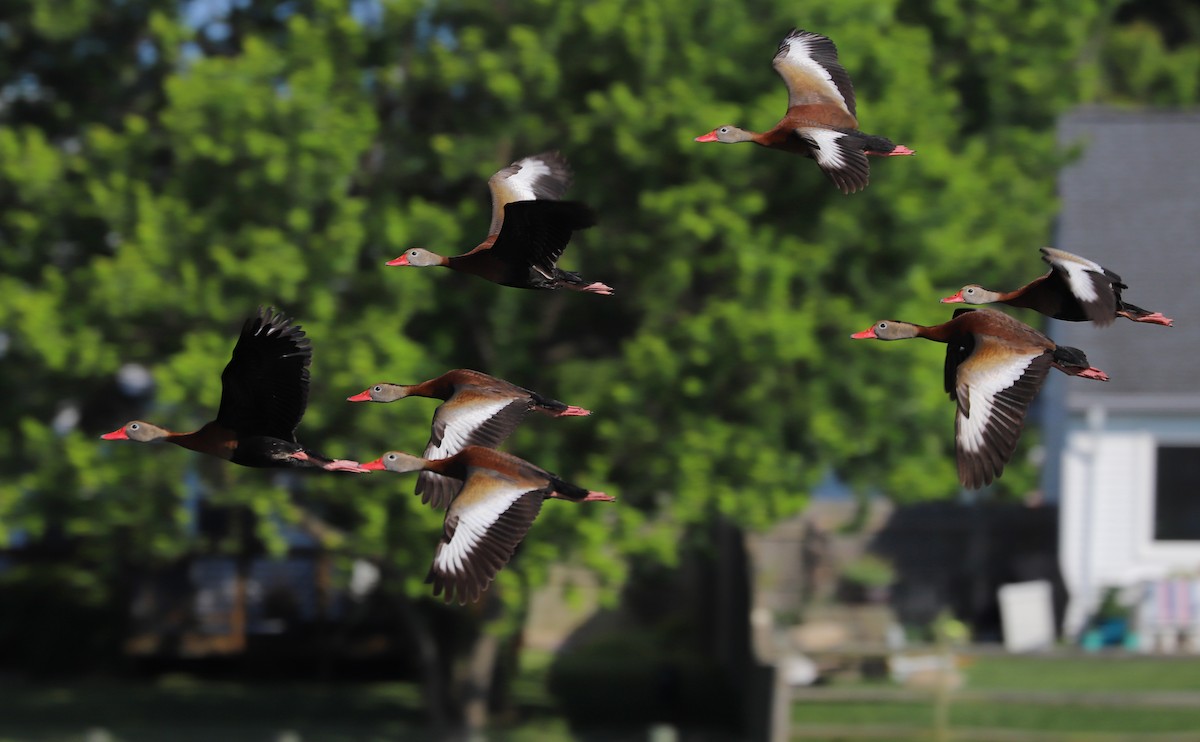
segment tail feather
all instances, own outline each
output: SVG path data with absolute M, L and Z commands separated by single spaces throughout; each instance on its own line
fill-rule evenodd
M 551 474 L 550 483 L 552 490 L 552 496 L 573 501 L 583 501 L 589 494 L 589 490 L 561 479 Z
M 885 137 L 873 135 L 864 135 L 861 147 L 863 152 L 868 155 L 883 156 L 913 155 L 915 152 L 906 146 L 895 143 Z
M 567 416 L 583 416 L 590 415 L 591 411 L 581 407 L 570 405 L 556 399 L 546 397 L 531 391 L 530 393 L 535 409 L 541 412 L 549 415 L 558 417 Z
M 560 414 L 569 406 L 559 400 L 543 396 L 534 391 L 530 391 L 531 399 L 536 408 L 543 412 L 554 415 Z
M 1166 317 L 1158 312 L 1153 312 L 1131 304 L 1123 302 L 1119 302 L 1117 312 L 1117 316 L 1123 316 L 1135 322 L 1143 322 L 1173 327 L 1173 319 Z
M 1090 366 L 1087 356 L 1082 350 L 1073 347 L 1058 345 L 1053 353 L 1053 359 L 1056 364 L 1067 367 L 1076 367 L 1085 368 Z
M 613 288 L 601 282 L 589 282 L 578 273 L 557 268 L 554 276 L 555 286 L 585 293 L 594 293 L 604 295 L 613 295 Z
M 1053 365 L 1065 374 L 1102 381 L 1109 381 L 1108 375 L 1100 369 L 1091 367 L 1086 355 L 1082 350 L 1068 346 L 1058 346 L 1053 353 Z

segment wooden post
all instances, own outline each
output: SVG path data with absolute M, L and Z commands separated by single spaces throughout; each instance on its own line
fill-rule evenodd
M 745 683 L 748 739 L 754 742 L 788 742 L 790 731 L 790 722 L 792 702 L 790 688 L 781 669 L 776 664 L 754 664 L 751 670 L 749 682 Z

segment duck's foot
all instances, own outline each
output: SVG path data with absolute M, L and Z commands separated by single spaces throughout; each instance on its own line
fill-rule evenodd
M 1100 369 L 1093 367 L 1089 367 L 1073 373 L 1073 375 L 1085 378 L 1101 381 L 1109 381 L 1108 375 Z
M 343 471 L 355 473 L 365 473 L 370 471 L 359 462 L 351 460 L 343 460 L 335 459 L 320 467 L 328 471 Z
M 577 289 L 580 291 L 586 293 L 594 293 L 602 295 L 613 295 L 613 289 L 607 285 L 600 282 L 595 282 Z
M 569 406 L 564 410 L 558 412 L 556 416 L 587 416 L 592 414 L 591 410 L 576 406 Z
M 1118 312 L 1119 315 L 1124 316 L 1136 322 L 1141 322 L 1162 325 L 1162 326 L 1173 327 L 1173 319 L 1166 317 L 1159 312 L 1155 312 L 1143 315 L 1137 315 L 1127 312 Z
M 294 460 L 308 462 L 312 465 L 328 471 L 346 471 L 356 473 L 362 473 L 370 471 L 362 466 L 359 462 L 351 460 L 342 460 L 338 459 L 326 461 L 321 455 L 314 456 L 304 451 L 298 451 L 287 455 Z

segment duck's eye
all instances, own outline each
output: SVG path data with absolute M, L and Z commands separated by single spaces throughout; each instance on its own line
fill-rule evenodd
M 374 392 L 378 393 L 382 391 L 382 386 L 380 385 L 376 385 L 373 389 Z
M 389 460 L 393 461 L 397 459 L 397 456 L 394 454 L 390 454 L 387 456 L 388 460 Z
M 729 127 L 721 127 L 719 131 L 721 132 L 719 133 L 728 133 L 729 131 Z
M 415 249 L 411 250 L 410 249 L 409 256 L 411 257 L 415 257 L 418 255 L 418 251 Z
M 132 423 L 128 426 L 130 430 L 138 430 L 140 427 L 140 425 L 136 423 Z
M 879 322 L 877 326 L 877 330 L 882 330 L 886 329 L 888 325 L 887 324 L 886 322 Z
M 975 292 L 973 288 L 969 288 L 965 290 L 966 295 L 971 295 Z

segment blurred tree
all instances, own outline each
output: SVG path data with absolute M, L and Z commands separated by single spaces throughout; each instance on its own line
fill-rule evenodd
M 1117 5 L 1113 23 L 1105 28 L 1097 45 L 1095 57 L 1099 68 L 1098 81 L 1092 98 L 1099 102 L 1118 104 L 1177 106 L 1194 105 L 1200 97 L 1200 8 L 1187 0 L 1128 0 Z
M 13 0 L 0 13 L 0 384 L 10 395 L 0 414 L 0 542 L 72 543 L 69 567 L 0 575 L 8 584 L 75 583 L 77 601 L 117 611 L 128 565 L 166 562 L 192 550 L 187 503 L 196 496 L 252 509 L 267 545 L 283 550 L 277 524 L 312 509 L 343 528 L 328 546 L 380 561 L 402 606 L 429 594 L 423 580 L 442 519 L 411 496 L 412 480 L 390 477 L 296 476 L 238 469 L 182 451 L 97 443 L 94 437 L 136 414 L 182 430 L 211 418 L 219 397 L 219 376 L 243 318 L 265 303 L 293 313 L 314 339 L 313 387 L 302 437 L 330 455 L 372 458 L 388 448 L 421 449 L 433 402 L 353 407 L 342 398 L 377 380 L 414 382 L 459 366 L 478 368 L 597 412 L 587 420 L 529 423 L 506 448 L 570 479 L 619 496 L 617 507 L 548 507 L 491 594 L 509 602 L 507 628 L 519 625 L 524 598 L 560 558 L 582 559 L 614 594 L 633 564 L 675 562 L 686 534 L 720 514 L 753 528 L 799 511 L 811 487 L 828 473 L 906 501 L 955 493 L 951 406 L 941 387 L 941 349 L 931 344 L 858 348 L 847 335 L 884 316 L 934 324 L 950 315 L 935 299 L 982 274 L 998 286 L 1028 277 L 1034 248 L 1049 241 L 1055 206 L 1055 116 L 1096 90 L 1097 64 L 1085 60 L 1111 13 L 1101 0 L 1046 5 L 858 0 L 801 8 L 783 3 L 496 2 L 184 0 L 75 0 L 67 5 Z M 577 184 L 568 195 L 598 207 L 601 224 L 577 236 L 562 262 L 617 288 L 612 298 L 516 291 L 444 272 L 385 269 L 381 263 L 411 244 L 452 252 L 476 245 L 487 225 L 486 177 L 512 160 L 550 147 L 562 150 L 575 166 Z M 778 120 L 787 96 L 769 63 L 780 38 L 795 24 L 833 37 L 856 85 L 863 126 L 914 147 L 918 157 L 875 162 L 871 187 L 844 197 L 808 161 L 750 148 L 701 147 L 691 138 L 727 121 L 763 128 Z M 1183 101 L 1195 49 L 1172 38 L 1170 54 L 1139 43 L 1134 26 L 1113 31 L 1109 44 L 1137 46 L 1154 70 L 1177 69 L 1164 99 L 1136 65 L 1105 60 L 1131 96 Z M 1031 465 L 1016 463 L 998 486 L 1021 492 L 1032 480 Z M 428 620 L 409 610 L 413 631 L 429 633 Z

